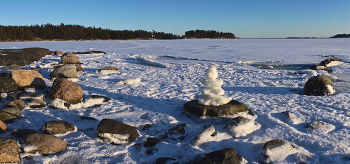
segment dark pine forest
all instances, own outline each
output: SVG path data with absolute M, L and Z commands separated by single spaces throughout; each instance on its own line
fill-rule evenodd
M 119 30 L 103 29 L 100 27 L 86 27 L 79 25 L 66 25 L 62 23 L 59 25 L 48 24 L 42 25 L 20 26 L 0 26 L 0 42 L 13 41 L 28 41 L 51 40 L 116 40 L 139 39 L 170 39 L 193 38 L 226 38 L 230 39 L 235 38 L 234 34 L 230 33 L 226 33 L 209 30 L 208 31 L 202 30 L 196 30 L 186 31 L 185 35 L 181 36 L 170 33 L 158 32 L 154 31 L 134 30 Z

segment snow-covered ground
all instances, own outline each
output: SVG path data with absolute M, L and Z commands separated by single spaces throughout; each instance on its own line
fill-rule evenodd
M 200 153 L 206 153 L 227 148 L 236 148 L 237 152 L 249 163 L 261 163 L 262 145 L 268 141 L 281 138 L 299 147 L 282 155 L 278 149 L 280 163 L 294 163 L 303 161 L 307 163 L 350 163 L 350 65 L 346 64 L 340 65 L 336 64 L 332 73 L 317 70 L 317 74 L 330 76 L 337 80 L 333 83 L 336 93 L 330 96 L 303 96 L 303 87 L 310 73 L 306 69 L 330 56 L 335 56 L 346 62 L 350 62 L 350 39 L 240 39 L 238 40 L 164 40 L 96 41 L 26 42 L 0 43 L 0 48 L 8 49 L 13 48 L 43 47 L 53 51 L 73 52 L 103 51 L 108 54 L 94 54 L 78 55 L 84 71 L 77 80 L 72 80 L 81 86 L 85 98 L 94 94 L 110 97 L 112 100 L 98 107 L 85 105 L 81 108 L 70 110 L 53 109 L 48 107 L 39 109 L 25 108 L 22 112 L 24 117 L 13 123 L 7 125 L 9 130 L 24 128 L 39 130 L 47 122 L 54 120 L 63 120 L 73 123 L 78 129 L 74 132 L 57 135 L 68 143 L 68 148 L 60 153 L 48 156 L 32 155 L 33 159 L 23 159 L 23 162 L 48 163 L 153 163 L 160 157 L 171 157 L 182 163 Z M 220 78 L 224 82 L 222 86 L 226 95 L 245 104 L 257 115 L 255 121 L 260 128 L 245 136 L 234 138 L 225 123 L 209 119 L 190 118 L 182 113 L 182 105 L 200 95 L 200 87 L 204 87 L 199 80 L 205 77 L 205 72 L 210 64 L 215 64 Z M 96 139 L 96 131 L 99 121 L 105 118 L 114 119 L 137 128 L 141 136 L 134 142 L 120 145 L 112 145 Z M 181 140 L 169 137 L 164 139 L 165 142 L 158 143 L 151 154 L 142 145 L 148 137 L 155 137 L 161 139 L 168 130 L 186 122 L 185 138 Z M 40 68 L 49 90 L 53 82 L 48 76 L 53 69 L 52 64 L 60 62 L 60 56 L 51 55 L 23 68 Z M 219 132 L 214 136 L 201 138 L 201 145 L 193 144 L 196 138 L 210 124 Z M 120 68 L 120 73 L 99 73 L 97 70 L 108 66 L 114 66 Z M 315 128 L 310 128 L 313 121 L 328 123 Z M 10 136 L 10 131 L 0 135 L 0 137 Z M 288 119 L 284 111 L 293 112 Z M 79 116 L 88 116 L 96 119 L 83 119 Z M 147 124 L 152 125 L 147 129 L 142 128 Z

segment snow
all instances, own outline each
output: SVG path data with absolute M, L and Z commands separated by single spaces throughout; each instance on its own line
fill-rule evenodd
M 231 97 L 223 96 L 225 91 L 221 88 L 223 81 L 220 79 L 215 79 L 218 77 L 218 73 L 215 65 L 211 64 L 208 69 L 207 69 L 205 74 L 207 78 L 200 79 L 200 82 L 206 87 L 202 87 L 201 90 L 202 95 L 199 95 L 197 98 L 199 104 L 206 105 L 212 105 L 216 106 L 223 105 L 229 103 L 232 99 Z
M 69 41 L 0 43 L 0 48 L 7 49 L 13 47 L 23 48 L 34 47 L 47 48 L 51 51 L 74 52 L 84 52 L 90 48 L 107 53 L 77 55 L 85 72 L 78 74 L 78 79 L 71 79 L 82 87 L 84 98 L 94 95 L 101 95 L 112 98 L 109 102 L 102 103 L 98 100 L 85 100 L 78 105 L 67 108 L 62 101 L 56 100 L 56 105 L 66 110 L 50 107 L 50 101 L 44 98 L 47 107 L 38 109 L 25 108 L 22 112 L 24 117 L 12 123 L 7 124 L 9 131 L 22 128 L 31 128 L 38 131 L 47 122 L 54 120 L 64 120 L 72 123 L 77 127 L 77 131 L 58 136 L 68 143 L 68 148 L 60 153 L 46 156 L 32 155 L 32 159 L 21 159 L 30 163 L 153 163 L 160 157 L 171 157 L 181 162 L 201 154 L 232 147 L 250 163 L 260 163 L 259 159 L 263 144 L 271 140 L 282 139 L 298 146 L 302 151 L 291 152 L 285 151 L 283 157 L 276 163 L 350 163 L 350 65 L 346 64 L 334 66 L 331 73 L 320 70 L 310 72 L 304 71 L 327 58 L 323 56 L 334 56 L 346 62 L 350 61 L 350 39 L 257 39 L 211 40 L 139 40 L 117 41 Z M 213 121 L 209 118 L 191 118 L 182 113 L 182 105 L 200 95 L 202 86 L 200 82 L 211 63 L 216 65 L 218 76 L 223 82 L 221 86 L 227 96 L 248 106 L 256 115 L 255 122 L 262 126 L 246 136 L 235 138 L 227 128 L 227 122 Z M 140 135 L 136 141 L 119 145 L 112 145 L 96 139 L 96 130 L 100 120 L 105 118 L 113 119 L 138 128 Z M 303 94 L 303 87 L 310 75 L 334 75 L 333 84 L 335 94 L 328 96 L 307 96 Z M 147 149 L 142 146 L 146 138 L 153 137 L 161 139 L 165 132 L 181 123 L 187 123 L 183 140 L 168 138 L 154 147 L 153 153 L 147 154 Z M 39 68 L 47 87 L 44 89 L 49 91 L 54 80 L 48 76 L 55 66 L 51 65 L 60 61 L 60 56 L 50 55 L 23 68 Z M 197 146 L 192 145 L 197 135 L 203 132 L 203 126 L 208 126 L 209 123 L 217 130 L 217 135 L 203 138 L 203 143 Z M 102 74 L 95 71 L 108 66 L 118 67 L 122 73 Z M 313 121 L 321 121 L 328 124 L 315 129 L 305 128 Z M 122 85 L 118 83 L 129 79 L 142 79 L 140 83 L 129 85 Z M 285 110 L 293 113 L 287 120 L 284 114 Z M 10 101 L 2 99 L 1 105 L 4 106 Z M 9 137 L 10 133 L 4 132 L 0 137 Z M 146 130 L 142 129 L 147 124 L 152 125 Z M 95 119 L 82 119 L 81 116 L 90 117 Z M 101 104 L 95 107 L 94 103 Z

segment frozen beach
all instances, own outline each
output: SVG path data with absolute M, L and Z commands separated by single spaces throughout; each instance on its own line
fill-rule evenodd
M 328 96 L 306 96 L 303 92 L 304 85 L 308 79 L 307 70 L 313 65 L 333 56 L 350 63 L 350 39 L 257 39 L 215 40 L 205 39 L 201 40 L 139 40 L 117 41 L 61 41 L 39 42 L 16 42 L 0 43 L 0 49 L 37 47 L 46 48 L 52 51 L 74 52 L 103 51 L 107 54 L 88 54 L 78 55 L 84 72 L 78 74 L 78 79 L 69 79 L 81 86 L 85 98 L 94 95 L 102 95 L 112 99 L 100 106 L 84 106 L 73 109 L 54 109 L 49 107 L 34 109 L 27 107 L 22 111 L 24 117 L 12 123 L 7 124 L 8 131 L 0 135 L 2 138 L 11 137 L 11 130 L 29 128 L 39 131 L 45 123 L 54 120 L 64 120 L 74 124 L 78 130 L 70 133 L 55 135 L 67 142 L 68 148 L 61 153 L 45 156 L 21 153 L 21 157 L 32 156 L 32 158 L 22 158 L 23 163 L 153 163 L 160 157 L 170 157 L 181 163 L 186 162 L 197 155 L 227 148 L 235 148 L 238 154 L 244 158 L 246 163 L 260 163 L 263 143 L 277 139 L 283 139 L 297 146 L 296 150 L 286 152 L 275 159 L 275 163 L 350 163 L 350 65 L 346 63 L 332 67 L 333 72 L 318 70 L 316 74 L 332 77 L 335 94 Z M 203 86 L 200 82 L 211 63 L 217 67 L 218 76 L 223 82 L 222 88 L 227 96 L 248 106 L 255 114 L 255 122 L 261 125 L 258 129 L 244 136 L 234 137 L 227 129 L 226 123 L 210 118 L 192 118 L 184 115 L 182 105 L 197 98 Z M 120 145 L 113 145 L 96 139 L 96 127 L 103 118 L 113 119 L 135 127 L 141 136 L 133 142 Z M 60 63 L 61 56 L 51 55 L 22 68 L 38 68 L 43 76 L 49 91 L 54 81 L 48 76 L 54 68 L 53 64 Z M 162 138 L 168 130 L 186 122 L 184 138 L 180 140 L 175 137 Z M 217 131 L 217 135 L 204 137 L 200 145 L 194 145 L 193 141 L 210 123 Z M 151 152 L 142 145 L 151 136 L 165 141 L 156 145 Z M 120 69 L 120 73 L 101 73 L 96 70 L 112 65 Z M 312 129 L 309 123 L 322 121 L 324 126 Z M 284 111 L 292 112 L 292 119 L 286 119 Z M 3 106 L 10 101 L 3 100 L 1 104 Z M 81 119 L 86 117 L 95 119 Z

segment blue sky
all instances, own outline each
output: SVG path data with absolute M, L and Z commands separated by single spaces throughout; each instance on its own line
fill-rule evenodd
M 131 30 L 162 31 L 182 35 L 187 31 L 199 29 L 206 30 L 213 30 L 225 32 L 232 32 L 237 36 L 243 38 L 263 38 L 286 37 L 329 37 L 339 33 L 350 33 L 350 0 L 0 0 L 0 25 L 39 25 L 49 23 L 56 25 L 63 24 L 75 24 L 82 25 L 86 27 L 93 26 L 118 30 Z

